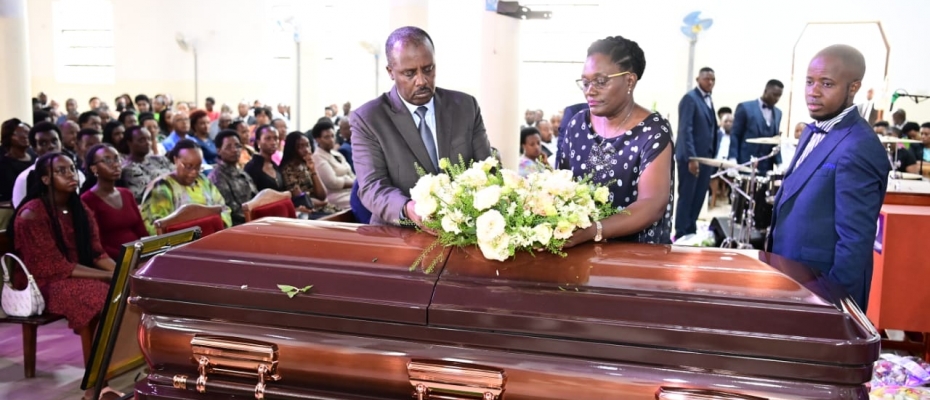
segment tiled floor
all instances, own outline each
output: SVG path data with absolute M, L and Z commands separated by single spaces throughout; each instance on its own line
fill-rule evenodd
M 77 400 L 82 398 L 83 392 L 79 387 L 84 376 L 84 369 L 80 338 L 69 329 L 66 321 L 62 320 L 38 328 L 36 371 L 36 378 L 24 379 L 21 327 L 15 324 L 0 324 L 0 399 L 9 400 Z M 130 390 L 141 369 L 131 371 L 110 381 L 110 387 L 125 392 Z

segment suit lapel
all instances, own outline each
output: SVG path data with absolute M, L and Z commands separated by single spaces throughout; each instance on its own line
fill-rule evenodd
M 434 167 L 412 116 L 394 88 L 389 92 L 389 96 L 391 107 L 390 117 L 395 127 L 414 155 L 417 163 L 425 170 L 431 173 L 437 173 Z
M 445 158 L 449 158 L 452 163 L 458 163 L 458 159 L 452 159 L 451 148 L 451 144 L 453 133 L 452 112 L 448 110 L 444 103 L 441 89 L 437 88 L 434 97 L 434 103 L 436 122 L 438 154 L 439 159 Z
M 785 177 L 784 184 L 778 205 L 779 208 L 805 185 L 815 171 L 832 152 L 843 139 L 850 134 L 851 130 L 848 128 L 834 129 L 823 138 L 823 139 L 809 154 L 804 160 L 802 165 L 796 166 L 797 159 L 804 151 L 804 147 L 799 147 L 796 153 L 795 160 L 793 160 L 789 176 L 794 178 Z M 807 136 L 804 144 L 807 145 L 813 135 L 809 133 Z
M 707 105 L 699 89 L 695 88 L 691 93 L 692 96 L 697 103 L 698 107 L 702 110 L 704 115 L 713 126 L 715 122 L 713 112 Z
M 764 116 L 764 114 L 758 101 L 755 101 L 752 108 L 756 116 L 757 124 L 759 128 L 759 132 L 763 134 L 759 135 L 762 137 L 770 136 L 771 126 L 767 125 Z

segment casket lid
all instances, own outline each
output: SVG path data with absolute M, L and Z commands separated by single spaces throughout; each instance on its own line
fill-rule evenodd
M 863 314 L 845 294 L 806 267 L 765 252 L 618 243 L 600 244 L 589 243 L 569 250 L 564 258 L 546 253 L 522 254 L 505 262 L 487 261 L 476 247 L 453 249 L 439 279 L 428 316 L 431 326 L 499 332 L 597 342 L 833 365 L 870 365 L 878 356 L 879 336 Z
M 247 312 L 251 310 L 271 310 L 297 314 L 309 314 L 424 325 L 427 320 L 426 312 L 438 275 L 409 270 L 411 265 L 433 241 L 432 237 L 407 229 L 329 222 L 268 218 L 222 231 L 169 251 L 154 258 L 137 272 L 132 281 L 133 296 L 162 303 L 177 303 L 177 307 L 204 305 L 233 308 Z M 307 293 L 289 298 L 277 285 L 288 285 L 300 288 L 314 285 Z M 175 308 L 178 314 L 188 314 L 192 311 Z M 278 326 L 289 326 L 288 321 L 279 321 Z M 435 253 L 449 251 L 441 248 Z

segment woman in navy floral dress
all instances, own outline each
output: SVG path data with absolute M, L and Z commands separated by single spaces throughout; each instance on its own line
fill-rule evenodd
M 566 246 L 572 246 L 592 240 L 603 240 L 671 244 L 672 202 L 674 180 L 673 147 L 668 120 L 634 103 L 633 92 L 645 69 L 645 55 L 636 42 L 617 36 L 597 41 L 589 47 L 582 78 L 577 81 L 585 96 L 590 108 L 571 116 L 565 132 L 559 138 L 559 168 L 571 170 L 576 178 L 590 176 L 593 182 L 608 186 L 611 204 L 624 211 L 582 230 L 577 230 Z

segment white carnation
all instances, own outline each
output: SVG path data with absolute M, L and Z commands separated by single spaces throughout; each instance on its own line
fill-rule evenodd
M 477 210 L 482 211 L 492 207 L 497 204 L 501 196 L 501 187 L 497 185 L 492 185 L 482 189 L 475 193 L 474 198 L 474 206 Z

